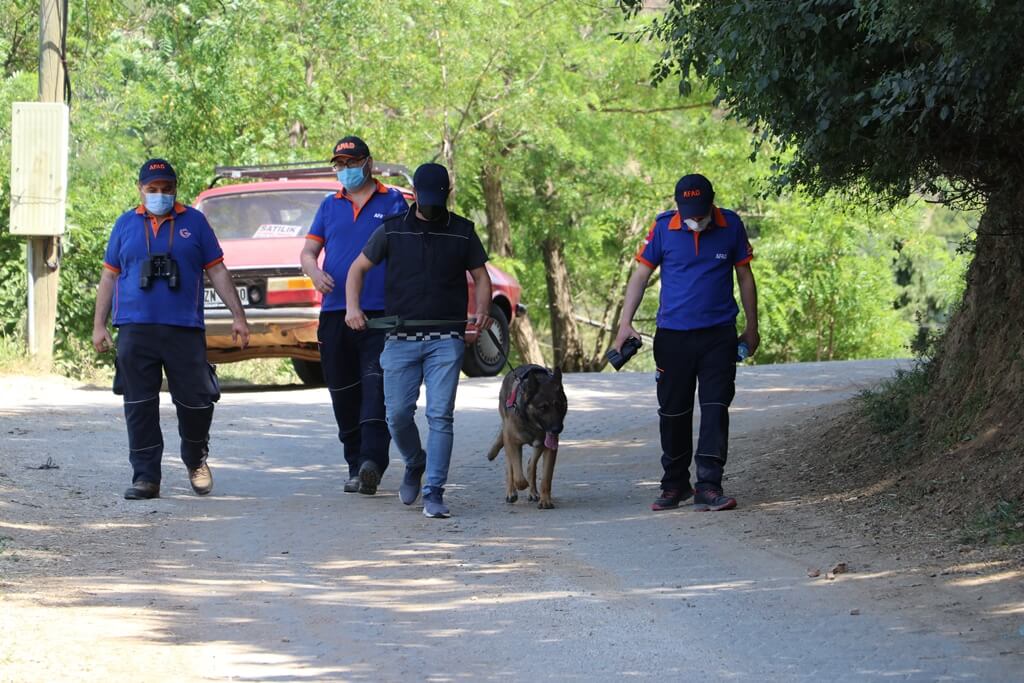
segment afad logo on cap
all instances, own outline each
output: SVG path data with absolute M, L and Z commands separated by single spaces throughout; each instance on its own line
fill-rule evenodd
M 152 171 L 157 170 L 166 170 L 167 166 L 165 163 L 155 162 L 149 165 L 148 170 Z
M 690 189 L 682 191 L 682 199 L 690 199 L 699 198 L 702 194 L 701 189 Z
M 337 143 L 334 152 L 336 156 L 346 150 L 354 150 L 356 147 L 355 143 L 348 141 Z

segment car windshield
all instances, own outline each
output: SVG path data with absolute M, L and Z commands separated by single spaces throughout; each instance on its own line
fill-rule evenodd
M 198 208 L 204 213 L 219 239 L 266 239 L 303 236 L 307 234 L 317 210 L 322 201 L 331 190 L 305 190 L 264 191 L 215 196 L 204 199 Z

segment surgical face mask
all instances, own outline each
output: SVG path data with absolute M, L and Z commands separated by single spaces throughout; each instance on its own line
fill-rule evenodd
M 418 212 L 423 215 L 426 220 L 431 222 L 441 220 L 446 215 L 447 211 L 445 206 L 429 205 L 417 205 Z
M 344 186 L 346 190 L 352 191 L 359 188 L 366 182 L 367 178 L 364 165 L 354 168 L 345 168 L 337 172 L 338 181 Z
M 711 216 L 709 215 L 697 220 L 691 218 L 684 220 L 685 225 L 691 230 L 695 232 L 700 232 L 707 228 L 711 221 Z
M 144 193 L 144 206 L 149 213 L 155 216 L 160 216 L 168 214 L 174 206 L 176 195 L 172 194 L 154 193 Z

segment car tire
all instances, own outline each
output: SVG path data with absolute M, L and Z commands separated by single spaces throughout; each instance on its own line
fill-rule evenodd
M 463 372 L 470 377 L 488 377 L 498 375 L 506 363 L 508 357 L 510 345 L 509 322 L 505 313 L 498 305 L 492 302 L 489 312 L 492 319 L 490 330 L 498 340 L 500 348 L 495 346 L 489 335 L 481 333 L 477 342 L 467 347 L 463 363 Z
M 315 361 L 311 361 L 293 358 L 292 364 L 295 371 L 302 383 L 308 386 L 325 386 L 325 381 L 323 375 L 321 362 Z

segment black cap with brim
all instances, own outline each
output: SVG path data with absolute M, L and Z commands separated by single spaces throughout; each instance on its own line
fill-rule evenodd
M 443 165 L 432 163 L 427 163 L 418 167 L 414 173 L 413 184 L 416 193 L 417 203 L 422 205 L 445 206 L 450 192 L 450 179 L 448 171 Z
M 177 181 L 176 172 L 170 163 L 164 159 L 158 158 L 154 158 L 146 161 L 140 168 L 138 180 L 140 185 L 157 180 L 168 180 L 173 182 Z
M 333 150 L 331 161 L 340 157 L 361 158 L 370 157 L 370 151 L 367 144 L 360 138 L 356 136 L 346 136 L 337 142 Z
M 677 183 L 675 191 L 675 198 L 682 219 L 700 217 L 709 215 L 713 206 L 714 194 L 713 186 L 707 178 L 700 174 L 690 174 L 682 177 Z

